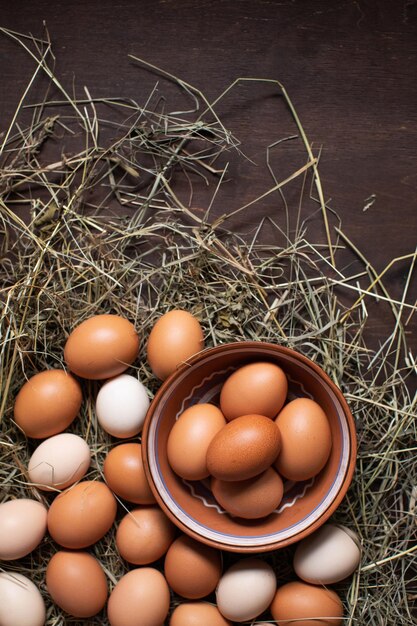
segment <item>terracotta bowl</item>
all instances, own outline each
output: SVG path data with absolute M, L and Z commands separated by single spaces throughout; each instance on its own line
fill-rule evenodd
M 198 540 L 214 547 L 234 552 L 261 552 L 274 550 L 300 540 L 321 526 L 335 510 L 345 495 L 353 475 L 356 457 L 356 438 L 354 421 L 342 393 L 317 364 L 293 350 L 269 343 L 255 342 L 239 342 L 208 349 L 192 357 L 164 382 L 153 400 L 146 418 L 142 438 L 142 444 L 145 470 L 152 489 L 159 504 L 172 521 L 184 532 Z M 170 468 L 166 452 L 168 436 L 175 421 L 185 409 L 196 403 L 207 402 L 218 404 L 221 387 L 228 376 L 239 367 L 254 361 L 269 361 L 282 367 L 289 380 L 289 400 L 302 396 L 311 398 L 320 404 L 329 419 L 332 435 L 332 452 L 327 464 L 317 476 L 306 482 L 285 482 L 284 497 L 277 510 L 265 518 L 258 520 L 245 520 L 232 517 L 219 506 L 210 492 L 207 481 L 186 481 L 177 476 Z

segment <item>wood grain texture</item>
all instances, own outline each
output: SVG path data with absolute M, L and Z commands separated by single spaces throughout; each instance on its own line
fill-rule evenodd
M 49 0 L 4 2 L 0 25 L 18 31 L 41 35 L 43 19 L 47 23 L 57 59 L 56 68 L 65 86 L 81 97 L 86 84 L 94 97 L 126 95 L 144 103 L 158 77 L 129 60 L 127 54 L 134 54 L 182 78 L 202 90 L 211 101 L 238 77 L 261 77 L 280 80 L 288 91 L 309 138 L 316 148 L 322 147 L 321 174 L 326 198 L 341 218 L 343 229 L 379 272 L 392 258 L 412 253 L 416 247 L 417 218 L 417 1 L 327 0 L 259 0 L 182 0 L 96 0 L 59 3 Z M 232 157 L 228 180 L 213 205 L 212 216 L 230 212 L 267 190 L 272 184 L 265 163 L 265 146 L 297 131 L 279 91 L 273 85 L 241 83 L 218 107 L 225 125 L 241 140 L 243 151 L 254 163 Z M 7 38 L 0 35 L 0 68 L 2 79 L 0 102 L 1 131 L 6 128 L 35 66 L 28 57 Z M 251 232 L 263 214 L 271 216 L 284 226 L 285 214 L 278 194 L 241 213 L 227 225 Z M 278 180 L 305 163 L 306 155 L 300 142 L 287 142 L 272 152 L 272 160 Z M 407 275 L 408 263 L 396 263 L 386 282 L 394 297 L 400 298 Z M 383 305 L 370 304 L 373 317 L 372 333 L 376 344 L 386 331 L 388 311 Z M 174 86 L 162 81 L 159 88 L 171 106 L 190 106 Z M 326 241 L 319 211 L 308 219 L 312 239 Z M 291 229 L 296 226 L 295 208 L 299 191 L 296 185 L 287 187 Z M 206 206 L 210 197 L 205 189 L 197 190 L 194 202 Z M 339 252 L 341 263 L 358 265 L 353 256 Z M 407 301 L 416 300 L 417 290 L 415 279 Z M 265 228 L 259 236 L 267 243 L 273 235 Z M 38 84 L 31 93 L 31 99 L 41 96 L 42 90 Z M 416 334 L 417 320 L 410 322 L 409 331 Z M 331 217 L 332 229 L 339 221 Z M 366 209 L 371 195 L 374 203 Z

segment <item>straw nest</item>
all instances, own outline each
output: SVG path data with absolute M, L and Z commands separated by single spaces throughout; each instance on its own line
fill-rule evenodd
M 23 47 L 34 59 L 36 69 L 26 91 L 43 74 L 49 78 L 43 102 L 29 103 L 26 92 L 8 129 L 0 136 L 1 290 L 1 378 L 0 501 L 27 496 L 49 503 L 52 498 L 28 484 L 26 468 L 35 443 L 26 439 L 13 422 L 13 399 L 26 378 L 46 368 L 63 367 L 63 345 L 72 328 L 90 315 L 106 312 L 121 314 L 135 323 L 142 340 L 140 357 L 133 366 L 152 395 L 158 387 L 144 358 L 146 338 L 157 317 L 173 307 L 185 307 L 201 321 L 208 346 L 235 340 L 274 341 L 294 348 L 318 362 L 343 391 L 356 421 L 359 445 L 356 473 L 347 496 L 333 518 L 356 530 L 364 546 L 361 567 L 349 580 L 336 586 L 345 604 L 346 625 L 412 625 L 417 595 L 416 499 L 417 495 L 416 435 L 415 358 L 407 344 L 406 328 L 416 309 L 407 300 L 416 257 L 411 253 L 403 296 L 395 301 L 384 287 L 383 272 L 377 273 L 340 228 L 330 229 L 317 161 L 285 89 L 276 82 L 306 153 L 306 163 L 280 183 L 270 166 L 271 187 L 262 195 L 281 207 L 286 205 L 285 188 L 289 181 L 299 181 L 299 204 L 321 212 L 327 241 L 314 244 L 302 219 L 292 234 L 272 219 L 262 221 L 251 236 L 227 229 L 229 215 L 256 208 L 257 199 L 212 222 L 209 209 L 195 210 L 175 193 L 178 179 L 210 186 L 213 199 L 221 190 L 228 158 L 243 158 L 238 142 L 219 120 L 215 107 L 194 87 L 166 74 L 193 101 L 193 111 L 170 114 L 155 90 L 141 104 L 121 98 L 95 101 L 86 89 L 84 101 L 70 97 L 54 73 L 50 38 L 37 39 L 2 30 L 2 36 Z M 84 381 L 84 408 L 70 430 L 86 439 L 93 453 L 88 479 L 101 477 L 104 457 L 115 441 L 98 427 L 94 413 L 95 383 Z M 2 564 L 4 570 L 26 574 L 39 586 L 48 607 L 47 624 L 76 623 L 50 602 L 45 586 L 45 567 L 57 547 L 47 536 L 40 547 L 25 559 Z M 113 531 L 91 549 L 104 567 L 111 588 L 129 567 L 116 553 Z M 377 297 L 393 326 L 376 351 L 367 346 L 367 330 L 372 324 L 366 304 Z M 295 577 L 290 566 L 292 549 L 264 557 L 276 566 L 279 583 Z M 350 248 L 362 267 L 353 274 L 337 265 L 341 247 Z M 258 242 L 259 230 L 266 227 L 285 244 L 264 246 Z M 49 157 L 48 145 L 58 146 L 59 159 Z M 104 614 L 88 620 L 88 624 L 106 624 Z M 74 146 L 64 155 L 61 146 Z

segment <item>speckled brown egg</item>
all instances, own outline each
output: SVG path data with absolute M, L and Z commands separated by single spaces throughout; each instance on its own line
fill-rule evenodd
M 33 438 L 46 438 L 61 432 L 68 427 L 77 415 L 80 409 L 82 401 L 82 394 L 80 385 L 74 377 L 62 370 L 47 370 L 39 373 L 30 378 L 22 387 L 16 397 L 14 407 L 14 420 L 27 436 Z
M 276 509 L 281 501 L 283 494 L 283 483 L 279 475 L 272 468 L 268 468 L 266 471 L 259 475 L 250 479 L 242 481 L 223 481 L 213 478 L 211 482 L 211 488 L 214 496 L 218 503 L 229 513 L 234 516 L 246 519 L 258 519 L 266 516 Z
M 65 548 L 74 549 L 84 548 L 95 543 L 105 535 L 114 523 L 117 507 L 116 501 L 111 491 L 102 481 L 83 481 L 68 489 L 56 497 L 50 507 L 47 520 L 49 533 L 56 542 Z
M 174 592 L 188 599 L 198 599 L 207 596 L 216 588 L 222 572 L 222 563 L 220 551 L 200 543 L 188 536 L 182 535 L 171 545 L 166 555 L 164 569 L 165 576 L 170 586 Z
M 155 503 L 155 498 L 149 486 L 144 470 L 142 456 L 141 444 L 135 443 L 126 443 L 112 448 L 105 459 L 103 469 L 105 479 L 110 489 L 120 497 L 132 503 L 145 505 Z
M 318 474 L 325 465 L 329 457 L 332 445 L 331 433 L 329 423 L 325 413 L 318 403 L 308 398 L 297 398 L 286 405 L 277 417 L 276 422 L 281 434 L 281 450 L 275 464 L 278 471 L 281 475 L 291 480 L 298 481 L 307 480 Z
M 245 415 L 230 422 L 215 435 L 207 450 L 207 467 L 211 475 L 221 480 L 228 481 L 239 481 L 251 478 L 265 471 L 275 460 L 280 449 L 280 433 L 274 421 L 261 415 Z
M 126 514 L 121 521 L 116 534 L 116 546 L 121 556 L 130 563 L 138 565 L 143 565 L 151 563 L 155 561 L 164 555 L 175 538 L 176 530 L 174 526 L 159 507 L 153 506 L 137 508 Z
M 206 602 L 192 602 L 188 603 L 182 603 L 175 608 L 170 619 L 169 626 L 232 626 L 231 622 L 223 617 L 217 607 Z
M 73 330 L 67 340 L 64 350 L 64 358 L 70 370 L 83 378 L 96 380 L 110 378 L 122 373 L 136 359 L 139 348 L 139 338 L 133 324 L 123 317 L 116 315 L 103 314 L 88 318 Z
M 147 358 L 152 371 L 159 379 L 164 380 L 182 363 L 204 348 L 204 337 L 202 329 L 197 319 L 186 310 L 174 309 L 165 314 L 156 322 L 149 336 L 147 347 Z
M 169 610 L 170 598 L 170 593 L 168 585 L 162 573 L 153 568 L 145 567 L 131 570 L 120 579 L 114 588 L 110 596 L 107 609 L 108 618 L 111 626 L 163 626 Z
M 270 607 L 273 619 L 277 621 L 278 626 L 286 626 L 294 621 L 297 626 L 341 626 L 343 618 L 343 608 L 342 603 L 339 597 L 333 590 L 318 586 L 311 585 L 303 582 L 294 581 L 281 586 L 277 591 Z
M 200 403 L 190 407 L 183 412 L 172 428 L 167 443 L 167 456 L 172 469 L 180 476 L 188 480 L 200 480 L 209 476 L 206 460 L 207 450 L 214 436 L 226 425 L 226 421 L 220 410 L 214 405 L 207 403 Z
M 272 363 L 266 362 L 256 362 L 244 366 L 235 371 L 226 381 L 222 387 L 220 399 L 220 407 L 228 421 L 247 414 L 257 414 L 272 418 L 276 416 L 281 409 L 286 399 L 288 388 L 287 376 L 280 367 Z
M 82 618 L 92 617 L 101 611 L 105 605 L 108 593 L 106 576 L 98 560 L 88 553 L 81 551 L 77 552 L 59 551 L 51 558 L 46 570 L 46 583 L 48 591 L 54 602 L 71 616 Z

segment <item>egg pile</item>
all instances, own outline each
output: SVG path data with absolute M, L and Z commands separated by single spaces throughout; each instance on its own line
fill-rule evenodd
M 358 567 L 361 549 L 354 533 L 344 527 L 328 524 L 299 544 L 294 557 L 294 570 L 300 579 L 277 587 L 276 573 L 266 559 L 242 558 L 225 569 L 221 552 L 180 533 L 157 505 L 144 471 L 140 442 L 120 442 L 109 450 L 101 469 L 104 480 L 86 480 L 92 453 L 85 440 L 67 430 L 80 411 L 83 393 L 77 377 L 103 381 L 96 398 L 95 411 L 98 424 L 112 436 L 124 440 L 136 437 L 141 431 L 149 405 L 149 393 L 136 377 L 124 373 L 138 356 L 139 338 L 132 323 L 117 315 L 99 315 L 85 320 L 69 335 L 63 354 L 69 370 L 50 370 L 37 373 L 22 386 L 15 400 L 14 420 L 26 437 L 42 441 L 34 451 L 27 467 L 28 482 L 51 499 L 49 508 L 37 500 L 24 497 L 0 503 L 0 562 L 14 561 L 40 549 L 47 532 L 58 547 L 47 565 L 45 575 L 46 588 L 53 602 L 73 618 L 87 619 L 106 609 L 110 626 L 162 626 L 168 617 L 172 591 L 183 599 L 169 616 L 169 626 L 225 626 L 258 618 L 268 610 L 279 625 L 295 619 L 299 626 L 341 625 L 343 612 L 341 600 L 327 585 L 346 578 Z M 275 508 L 282 494 L 282 478 L 301 480 L 320 471 L 327 460 L 331 444 L 327 421 L 308 399 L 305 411 L 298 408 L 295 423 L 289 408 L 296 400 L 287 403 L 287 378 L 280 368 L 262 362 L 243 367 L 228 378 L 221 392 L 220 408 L 208 403 L 191 407 L 182 414 L 171 431 L 168 449 L 170 463 L 177 473 L 195 481 L 210 476 L 214 496 L 231 514 L 251 518 L 268 514 L 271 505 Z M 202 349 L 205 341 L 198 321 L 185 311 L 173 310 L 159 319 L 150 334 L 146 354 L 153 373 L 163 381 L 183 361 Z M 44 626 L 46 614 L 43 598 L 31 580 L 15 571 L 0 574 L 0 625 L 5 626 Z M 132 568 L 108 590 L 108 578 L 113 578 L 94 554 L 93 546 L 105 537 L 116 521 L 119 503 L 123 504 L 124 516 L 118 520 L 115 541 L 117 552 Z M 302 426 L 307 421 L 315 426 L 313 462 L 294 463 L 290 443 L 296 440 L 299 451 L 303 441 Z M 184 457 L 181 446 L 193 451 Z M 164 557 L 163 568 L 154 564 Z M 323 436 L 316 435 L 323 423 Z
M 329 457 L 332 444 L 330 427 L 324 411 L 314 400 L 307 398 L 297 398 L 287 402 L 288 384 L 285 373 L 279 366 L 268 362 L 254 362 L 239 368 L 227 379 L 221 389 L 219 407 L 206 403 L 195 404 L 183 412 L 175 423 L 169 435 L 167 446 L 168 461 L 177 475 L 188 480 L 200 480 L 211 477 L 211 490 L 218 503 L 231 515 L 246 519 L 257 519 L 267 516 L 278 507 L 284 493 L 283 478 L 293 481 L 305 481 L 317 475 L 324 467 Z

